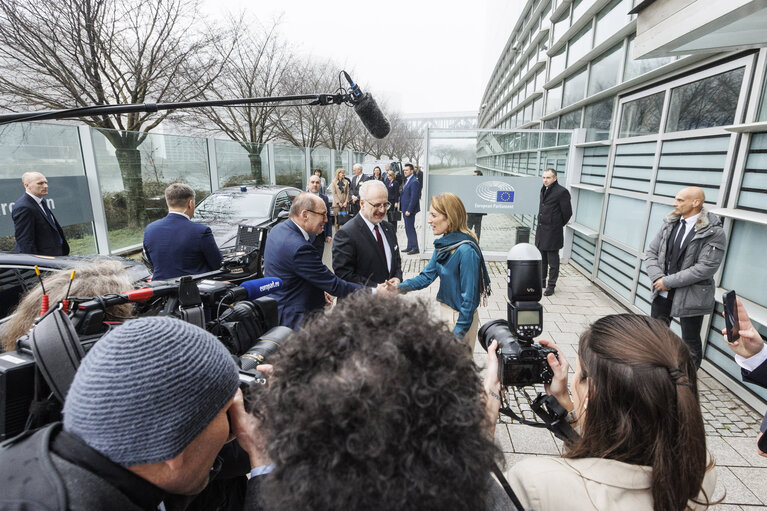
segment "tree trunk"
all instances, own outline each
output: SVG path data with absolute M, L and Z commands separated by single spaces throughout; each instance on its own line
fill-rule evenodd
M 264 184 L 264 181 L 262 171 L 262 163 L 260 153 L 261 147 L 259 144 L 258 152 L 254 152 L 249 149 L 248 155 L 252 177 L 258 185 Z
M 132 228 L 143 228 L 146 224 L 145 196 L 143 186 L 141 168 L 141 157 L 139 149 L 116 148 L 116 156 L 121 173 L 123 184 L 126 194 L 127 214 L 128 226 Z

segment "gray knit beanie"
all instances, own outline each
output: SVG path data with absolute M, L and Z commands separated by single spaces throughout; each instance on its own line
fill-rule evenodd
M 168 317 L 148 317 L 130 321 L 103 336 L 82 361 L 67 395 L 64 407 L 64 429 L 78 436 L 90 446 L 118 464 L 124 466 L 156 463 L 176 457 L 206 428 L 234 395 L 238 386 L 238 373 L 236 365 L 227 351 L 213 335 L 186 322 Z

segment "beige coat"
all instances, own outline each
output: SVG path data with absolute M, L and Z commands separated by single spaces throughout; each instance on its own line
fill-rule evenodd
M 341 192 L 338 186 L 338 181 L 334 179 L 332 182 L 332 187 L 333 201 L 332 206 L 333 210 L 333 214 L 336 215 L 342 204 L 346 203 L 346 207 L 348 211 L 350 196 L 350 187 L 351 185 L 348 179 L 344 178 L 344 193 Z
M 594 511 L 629 510 L 633 511 L 654 510 L 651 492 L 651 467 L 633 465 L 613 460 L 596 458 L 570 459 L 547 457 L 526 458 L 513 466 L 506 474 L 508 481 L 526 509 L 538 511 Z M 702 489 L 712 501 L 717 477 L 713 468 L 706 473 Z M 691 509 L 698 510 L 706 506 L 691 504 Z M 702 493 L 698 500 L 705 502 Z

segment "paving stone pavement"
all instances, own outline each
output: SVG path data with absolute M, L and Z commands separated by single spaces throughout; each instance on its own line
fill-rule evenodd
M 701 407 L 705 423 L 707 447 L 717 466 L 717 487 L 712 500 L 723 499 L 722 503 L 709 508 L 716 511 L 767 509 L 767 459 L 757 454 L 755 441 L 762 415 L 751 408 L 704 371 L 698 372 Z M 625 308 L 571 266 L 563 264 L 555 295 L 541 299 L 544 311 L 544 331 L 541 338 L 554 339 L 572 364 L 576 355 L 579 335 L 589 323 L 607 314 L 626 312 Z M 523 425 L 503 416 L 496 430 L 496 440 L 504 452 L 507 468 L 528 456 L 556 456 L 562 453 L 562 443 L 546 430 Z M 480 322 L 506 317 L 506 262 L 490 262 L 488 266 L 493 292 L 486 307 L 479 307 Z M 403 277 L 408 278 L 417 275 L 427 262 L 419 256 L 403 255 Z M 535 419 L 523 393 L 517 393 L 511 405 L 527 419 Z M 438 314 L 436 298 L 438 282 L 428 288 L 409 295 L 426 298 L 433 303 L 434 314 Z M 486 363 L 484 351 L 478 342 L 474 351 L 475 360 L 479 367 L 484 367 Z M 401 224 L 397 229 L 400 246 L 407 246 L 404 229 Z M 525 390 L 530 399 L 543 388 Z M 419 214 L 415 223 L 420 223 L 423 214 Z M 422 242 L 418 246 L 425 248 Z

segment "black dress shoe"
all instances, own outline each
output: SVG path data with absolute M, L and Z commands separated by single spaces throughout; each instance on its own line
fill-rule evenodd
M 405 253 L 409 253 L 410 251 L 410 249 L 406 248 L 404 249 L 402 249 L 401 252 Z
M 418 254 L 421 252 L 418 250 L 412 250 L 407 252 L 408 255 L 413 255 Z
M 555 292 L 555 291 L 554 287 L 550 287 L 546 288 L 543 294 L 545 295 L 543 296 L 550 296 L 554 294 Z

